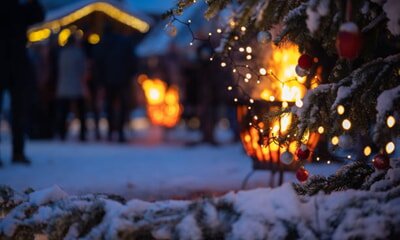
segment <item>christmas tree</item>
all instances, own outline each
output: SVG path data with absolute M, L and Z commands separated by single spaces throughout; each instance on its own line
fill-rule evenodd
M 248 44 L 255 48 L 271 41 L 278 48 L 290 43 L 297 45 L 300 56 L 295 70 L 298 76 L 307 78 L 302 84 L 309 90 L 294 106 L 284 106 L 277 111 L 269 113 L 264 117 L 266 121 L 286 113 L 293 113 L 294 119 L 285 134 L 275 135 L 271 142 L 277 142 L 282 146 L 295 139 L 300 147 L 305 135 L 311 132 L 320 133 L 329 143 L 331 153 L 352 147 L 354 151 L 353 161 L 368 161 L 371 157 L 374 167 L 380 169 L 388 167 L 389 157 L 393 156 L 400 131 L 400 127 L 398 123 L 400 106 L 396 103 L 400 97 L 400 3 L 394 0 L 382 1 L 321 0 L 311 1 L 249 0 L 245 1 L 229 0 L 209 0 L 205 17 L 210 19 L 224 15 L 225 24 L 217 31 L 221 32 L 219 45 L 214 49 L 222 65 L 231 64 L 239 79 L 236 87 L 242 88 L 239 82 L 243 78 L 247 81 L 254 79 L 259 82 L 272 77 L 264 70 L 269 66 L 260 66 L 255 57 L 245 65 L 246 70 L 242 71 L 237 70 L 238 64 L 237 53 L 243 51 L 243 45 Z M 185 13 L 185 8 L 198 3 L 194 0 L 181 0 L 164 16 L 174 18 Z M 251 108 L 255 100 L 250 96 L 246 96 L 247 105 Z M 294 153 L 301 161 L 305 150 Z M 259 129 L 266 137 L 270 133 L 264 129 Z M 252 78 L 246 78 L 246 71 L 253 74 Z M 257 50 L 258 55 L 268 54 Z

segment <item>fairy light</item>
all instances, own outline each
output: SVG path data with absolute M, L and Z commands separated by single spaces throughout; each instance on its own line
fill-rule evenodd
M 316 161 L 320 161 L 320 157 L 316 157 Z
M 332 163 L 331 162 L 330 160 L 326 160 L 328 161 L 326 162 L 328 165 Z
M 247 73 L 246 76 L 247 79 L 251 79 L 252 77 L 251 73 Z
M 388 117 L 386 122 L 388 127 L 391 128 L 396 124 L 396 119 L 392 116 L 390 116 Z
M 249 53 L 246 57 L 246 60 L 251 60 L 252 58 L 252 57 Z
M 303 101 L 301 99 L 297 99 L 295 103 L 295 104 L 298 108 L 302 108 L 303 106 Z
M 220 34 L 221 32 L 222 34 L 222 29 L 219 28 L 215 31 Z
M 275 101 L 275 97 L 274 96 L 270 96 L 269 99 L 271 102 Z
M 246 31 L 246 27 L 244 26 L 242 26 L 241 29 L 242 32 L 245 32 Z
M 343 115 L 345 111 L 345 109 L 343 105 L 339 105 L 337 108 L 337 111 L 339 115 Z
M 234 98 L 234 102 L 238 102 L 238 98 Z
M 253 119 L 257 121 L 258 120 L 258 116 L 256 114 L 253 118 L 255 118 Z
M 318 127 L 318 132 L 319 134 L 323 134 L 325 130 L 323 126 L 319 126 L 321 127 Z
M 193 46 L 193 42 L 190 42 L 189 45 L 192 46 Z
M 389 154 L 393 153 L 395 149 L 395 146 L 394 142 L 390 142 L 386 144 L 385 149 L 388 154 Z
M 333 145 L 338 145 L 339 141 L 339 138 L 337 136 L 333 136 L 335 137 L 332 137 L 331 142 Z
M 235 68 L 231 71 L 234 73 L 238 72 L 237 71 L 237 69 Z
M 227 87 L 228 91 L 232 91 L 233 87 L 231 86 L 229 86 Z
M 348 130 L 351 128 L 351 124 L 350 120 L 346 119 L 344 119 L 342 123 L 342 125 L 343 129 Z
M 249 101 L 252 105 L 254 103 L 254 99 L 250 98 Z
M 267 73 L 266 69 L 265 68 L 261 68 L 260 67 L 259 72 L 261 75 L 266 75 Z
M 244 82 L 247 83 L 249 82 L 249 79 L 248 78 L 244 78 Z
M 227 66 L 226 62 L 221 62 L 221 67 L 226 67 Z
M 245 48 L 243 47 L 239 47 L 238 51 L 240 52 L 244 52 L 245 50 Z
M 239 37 L 238 36 L 234 36 L 234 40 L 237 40 L 235 41 L 239 40 Z
M 347 155 L 347 159 L 351 159 L 353 157 L 351 155 Z
M 284 101 L 283 103 L 282 101 L 282 106 L 283 108 L 287 108 L 288 106 L 288 102 Z
M 188 23 L 191 23 L 191 20 L 189 18 Z
M 210 36 L 212 36 L 212 33 L 210 32 L 207 34 Z
M 372 150 L 370 146 L 366 146 L 363 151 L 364 155 L 366 156 L 370 156 L 372 152 Z
M 251 52 L 252 54 L 252 48 L 249 46 L 246 47 L 246 52 L 250 54 Z

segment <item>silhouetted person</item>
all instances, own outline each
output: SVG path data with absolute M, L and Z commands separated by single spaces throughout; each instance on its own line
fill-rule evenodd
M 116 129 L 118 133 L 118 142 L 125 142 L 124 126 L 129 116 L 130 95 L 132 79 L 135 72 L 135 68 L 133 48 L 133 43 L 129 37 L 113 32 L 109 29 L 106 29 L 104 36 L 100 43 L 93 49 L 93 54 L 94 62 L 93 68 L 95 81 L 98 81 L 105 90 L 105 96 L 107 117 L 109 126 L 108 133 L 108 140 L 113 140 L 113 130 Z
M 58 132 L 62 140 L 65 140 L 68 130 L 68 123 L 67 121 L 68 113 L 73 112 L 73 110 L 77 109 L 80 122 L 80 133 L 79 138 L 82 142 L 86 140 L 86 129 L 85 116 L 86 112 L 85 105 L 86 105 L 84 93 L 85 80 L 85 76 L 87 69 L 86 65 L 87 65 L 85 52 L 74 35 L 71 35 L 68 39 L 66 46 L 61 49 L 59 53 L 58 64 L 58 77 L 56 93 L 57 97 L 57 107 L 58 115 L 57 119 Z
M 1 75 L 0 88 L 0 98 L 5 90 L 9 90 L 11 98 L 11 107 L 12 149 L 12 162 L 17 163 L 30 164 L 30 160 L 25 156 L 24 149 L 24 139 L 27 115 L 26 106 L 26 97 L 29 90 L 30 83 L 29 60 L 26 47 L 27 41 L 27 36 L 26 34 L 28 26 L 41 21 L 44 19 L 44 11 L 40 4 L 35 0 L 27 0 L 25 4 L 20 4 L 18 0 L 1 1 L 0 12 L 0 71 Z

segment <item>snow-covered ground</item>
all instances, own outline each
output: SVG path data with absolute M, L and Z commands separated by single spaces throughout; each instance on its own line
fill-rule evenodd
M 26 153 L 32 161 L 32 165 L 28 166 L 10 164 L 11 144 L 9 132 L 3 127 L 0 149 L 4 165 L 0 170 L 0 184 L 7 185 L 18 191 L 23 191 L 28 188 L 38 190 L 56 185 L 71 195 L 78 195 L 90 193 L 107 193 L 120 195 L 127 199 L 137 198 L 150 201 L 168 199 L 190 198 L 205 194 L 222 194 L 232 190 L 240 190 L 247 174 L 251 173 L 252 167 L 251 160 L 245 153 L 240 143 L 229 143 L 231 135 L 230 131 L 221 125 L 216 132 L 218 140 L 223 144 L 215 146 L 205 144 L 193 146 L 184 146 L 185 141 L 199 139 L 199 133 L 195 131 L 190 131 L 181 126 L 167 132 L 159 127 L 149 125 L 144 118 L 137 118 L 133 125 L 138 126 L 134 130 L 128 130 L 129 142 L 122 144 L 116 142 L 98 141 L 91 140 L 83 143 L 75 140 L 76 126 L 72 125 L 70 138 L 65 142 L 58 140 L 28 140 L 26 146 Z M 245 188 L 267 187 L 269 183 L 269 171 L 256 171 L 249 179 Z M 340 166 L 336 164 L 309 164 L 305 166 L 311 174 L 326 175 L 334 173 Z M 288 171 L 283 178 L 285 182 L 297 181 L 293 173 Z

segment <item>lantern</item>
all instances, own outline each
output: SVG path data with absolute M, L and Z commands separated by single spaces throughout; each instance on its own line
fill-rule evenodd
M 283 152 L 288 151 L 295 155 L 296 150 L 298 147 L 298 141 L 293 140 L 288 146 L 281 146 L 273 139 L 279 135 L 285 134 L 291 120 L 292 115 L 286 114 L 275 121 L 268 127 L 262 118 L 269 112 L 279 110 L 283 103 L 277 101 L 272 102 L 261 100 L 255 100 L 250 109 L 246 106 L 239 105 L 237 109 L 239 128 L 239 132 L 242 144 L 247 154 L 251 157 L 253 165 L 253 169 L 258 170 L 270 170 L 274 172 L 278 170 L 289 171 L 296 171 L 300 166 L 299 159 L 295 158 L 293 162 L 289 164 L 282 164 L 280 157 Z M 319 137 L 319 133 L 310 133 L 303 138 L 304 143 L 312 153 L 318 142 Z

